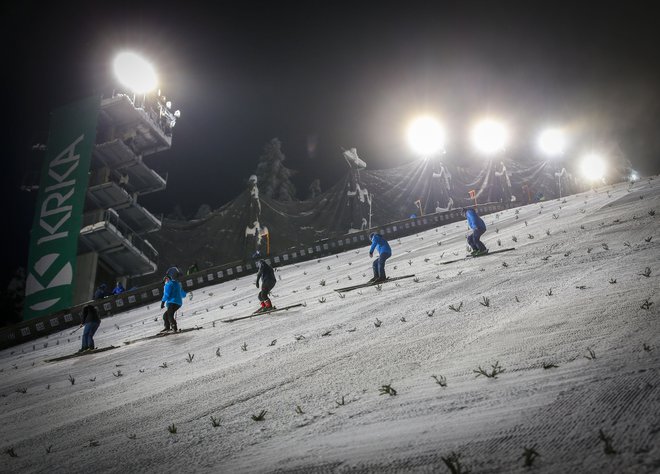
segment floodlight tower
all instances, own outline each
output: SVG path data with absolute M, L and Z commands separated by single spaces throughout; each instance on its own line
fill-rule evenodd
M 593 184 L 598 181 L 602 181 L 605 175 L 608 166 L 602 156 L 594 152 L 589 152 L 582 159 L 580 166 L 583 176 Z
M 84 276 L 76 282 L 73 304 L 90 299 L 98 286 L 103 283 L 110 285 L 121 280 L 127 289 L 127 279 L 154 273 L 157 268 L 157 252 L 146 238 L 149 233 L 161 230 L 162 216 L 158 217 L 139 204 L 140 196 L 165 189 L 168 175 L 162 176 L 145 164 L 144 158 L 169 149 L 172 144 L 172 131 L 181 112 L 171 110 L 171 102 L 163 96 L 158 88 L 158 76 L 152 64 L 136 53 L 127 51 L 119 53 L 114 59 L 112 65 L 118 87 L 110 97 L 101 100 L 96 139 L 91 162 L 85 209 L 78 247 L 78 274 Z
M 429 115 L 417 117 L 408 125 L 407 134 L 408 144 L 419 158 L 426 160 L 438 155 L 445 153 L 446 132 L 443 126 L 433 117 Z M 449 178 L 445 175 L 449 172 L 442 166 L 440 173 L 433 172 L 432 177 L 445 179 L 449 183 Z M 422 215 L 424 207 L 420 197 L 416 203 Z M 447 199 L 450 199 L 448 186 L 446 186 Z M 428 203 L 428 194 L 425 199 Z M 431 191 L 431 187 L 429 187 L 429 195 Z M 452 206 L 448 201 L 448 207 Z
M 557 128 L 550 128 L 542 131 L 538 138 L 538 146 L 542 154 L 552 160 L 553 160 L 553 172 L 557 180 L 557 184 L 560 198 L 562 197 L 562 188 L 561 179 L 567 173 L 564 167 L 559 173 L 556 160 L 564 154 L 566 147 L 566 138 L 564 132 Z
M 501 121 L 488 118 L 479 121 L 473 126 L 471 137 L 473 145 L 477 151 L 490 161 L 492 167 L 492 160 L 499 156 L 501 159 L 509 141 L 509 133 L 507 128 Z M 499 172 L 495 171 L 495 175 L 499 177 L 502 182 L 502 191 L 504 194 L 503 198 L 506 197 L 510 200 L 510 181 L 504 164 L 502 161 L 502 170 Z

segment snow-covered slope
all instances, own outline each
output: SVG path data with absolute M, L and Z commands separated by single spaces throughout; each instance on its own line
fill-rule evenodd
M 123 346 L 122 342 L 153 334 L 162 328 L 160 308 L 154 305 L 105 319 L 95 339 L 98 347 L 116 345 L 118 349 L 55 363 L 43 362 L 79 349 L 79 333 L 64 332 L 0 352 L 1 472 L 116 472 L 423 471 L 450 472 L 443 459 L 457 454 L 462 467 L 478 472 L 526 472 L 524 449 L 534 449 L 540 456 L 533 461 L 535 472 L 658 472 L 660 468 L 660 412 L 659 219 L 649 211 L 660 211 L 660 180 L 637 183 L 631 191 L 624 184 L 485 217 L 489 229 L 483 239 L 491 250 L 515 246 L 515 251 L 442 265 L 465 254 L 465 224 L 453 224 L 392 242 L 394 255 L 387 263 L 390 277 L 414 273 L 416 277 L 348 293 L 343 298 L 332 289 L 362 282 L 371 276 L 367 248 L 279 269 L 273 300 L 278 307 L 305 301 L 305 307 L 227 324 L 220 320 L 248 314 L 258 306 L 253 276 L 195 292 L 179 316 L 179 328 L 202 326 L 200 330 Z M 474 369 L 490 370 L 497 362 L 504 371 L 495 378 L 477 377 Z M 251 419 L 265 410 L 263 422 Z M 389 385 L 397 395 L 380 392 Z M 605 454 L 607 443 L 617 453 Z

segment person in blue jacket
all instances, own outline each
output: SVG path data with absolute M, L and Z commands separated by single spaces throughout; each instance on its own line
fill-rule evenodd
M 371 233 L 369 237 L 372 243 L 369 252 L 369 258 L 373 257 L 374 250 L 378 250 L 379 257 L 373 261 L 372 267 L 373 269 L 373 278 L 368 282 L 373 283 L 378 283 L 386 280 L 385 265 L 386 260 L 391 257 L 392 253 L 391 249 L 386 239 L 378 233 Z
M 115 287 L 112 292 L 113 295 L 118 295 L 124 292 L 126 290 L 120 282 L 117 282 Z
M 176 311 L 182 306 L 186 293 L 183 289 L 178 279 L 182 273 L 175 267 L 169 268 L 164 280 L 164 287 L 163 296 L 161 302 L 161 309 L 168 307 L 163 315 L 164 325 L 165 326 L 162 332 L 172 331 L 177 332 L 178 328 L 175 316 Z
M 484 244 L 480 241 L 480 237 L 486 232 L 486 224 L 478 215 L 475 209 L 469 208 L 465 211 L 465 215 L 469 228 L 472 229 L 472 234 L 468 235 L 467 238 L 468 243 L 472 250 L 471 255 L 476 256 L 488 253 L 488 250 Z

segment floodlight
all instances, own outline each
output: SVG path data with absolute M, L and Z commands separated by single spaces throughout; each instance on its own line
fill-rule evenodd
M 560 129 L 547 129 L 541 133 L 538 140 L 538 144 L 542 152 L 549 157 L 555 157 L 563 154 L 566 146 L 566 142 L 564 134 Z
M 180 118 L 181 114 L 180 110 L 176 110 L 174 113 L 174 115 L 176 118 Z
M 172 105 L 171 101 L 167 101 L 166 104 L 167 109 L 171 109 Z
M 486 119 L 476 124 L 472 131 L 472 141 L 477 150 L 486 155 L 493 155 L 504 150 L 508 140 L 508 133 L 504 125 L 494 120 Z
M 594 153 L 590 153 L 583 158 L 581 164 L 581 170 L 583 174 L 588 180 L 592 181 L 596 181 L 602 179 L 605 173 L 606 165 L 604 160 L 598 155 Z
M 114 61 L 114 71 L 119 81 L 133 92 L 137 94 L 144 94 L 153 90 L 157 87 L 157 78 L 153 67 L 146 61 L 135 53 L 129 52 L 124 52 L 117 55 Z
M 639 175 L 634 171 L 633 171 L 630 176 L 630 181 L 632 181 L 634 182 L 639 180 Z
M 445 144 L 446 135 L 445 131 L 442 127 L 433 117 L 427 116 L 416 118 L 409 126 L 407 136 L 410 145 L 416 153 L 423 157 L 427 157 L 443 149 Z

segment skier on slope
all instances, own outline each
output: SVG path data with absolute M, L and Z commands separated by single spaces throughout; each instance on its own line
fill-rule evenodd
M 101 321 L 97 311 L 93 305 L 88 305 L 83 308 L 82 319 L 80 327 L 84 326 L 82 338 L 82 346 L 78 353 L 95 350 L 95 346 L 93 337 L 100 325 Z
M 265 260 L 261 259 L 258 251 L 253 256 L 258 259 L 256 264 L 258 269 L 256 283 L 256 287 L 260 289 L 260 279 L 261 281 L 261 289 L 258 295 L 258 297 L 261 303 L 261 307 L 256 312 L 256 313 L 268 311 L 274 309 L 271 301 L 269 297 L 269 293 L 274 287 L 276 283 L 276 279 L 273 268 L 267 264 Z
M 373 277 L 368 283 L 378 283 L 386 280 L 385 265 L 386 260 L 392 255 L 391 249 L 386 239 L 378 233 L 371 233 L 369 237 L 372 243 L 369 252 L 369 257 L 372 258 L 374 250 L 378 250 L 379 257 L 373 261 L 372 267 L 373 269 Z
M 171 330 L 177 332 L 178 328 L 175 316 L 176 311 L 182 306 L 186 293 L 183 289 L 178 279 L 182 274 L 177 267 L 172 267 L 167 270 L 166 275 L 163 280 L 164 284 L 163 296 L 161 302 L 161 309 L 168 307 L 163 315 L 164 325 L 164 329 L 160 332 L 167 332 Z
M 467 240 L 470 247 L 472 249 L 471 254 L 473 256 L 485 255 L 489 251 L 484 244 L 480 241 L 480 237 L 486 232 L 486 224 L 478 215 L 475 209 L 469 208 L 464 212 L 469 228 L 472 229 L 472 234 L 467 236 Z

